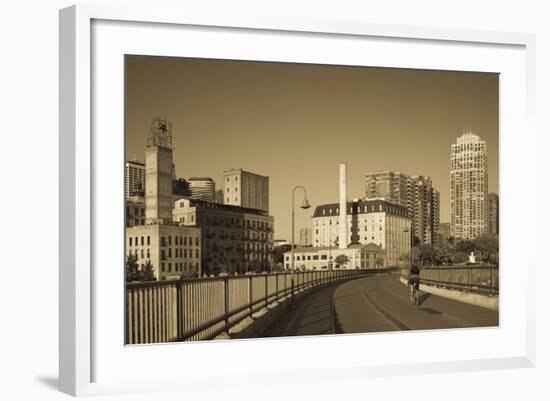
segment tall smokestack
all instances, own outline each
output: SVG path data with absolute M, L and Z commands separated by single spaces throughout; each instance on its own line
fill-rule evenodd
M 348 239 L 347 216 L 347 163 L 340 163 L 339 193 L 339 249 L 346 249 L 348 245 Z

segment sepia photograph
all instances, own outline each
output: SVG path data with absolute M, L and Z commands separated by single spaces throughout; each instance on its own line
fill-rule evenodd
M 212 59 L 125 55 L 125 167 L 124 203 L 125 345 L 194 341 L 397 332 L 407 330 L 445 330 L 499 326 L 499 74 L 495 73 Z

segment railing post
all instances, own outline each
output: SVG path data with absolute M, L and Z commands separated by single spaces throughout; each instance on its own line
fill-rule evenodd
M 276 280 L 275 287 L 275 301 L 278 302 L 279 298 L 278 280 L 279 274 L 277 273 L 275 273 L 275 282 Z
M 253 300 L 252 281 L 252 274 L 248 275 L 248 284 L 249 302 L 249 311 L 250 315 L 252 314 L 253 310 Z
M 469 267 L 468 270 L 468 291 L 471 292 L 471 273 L 472 267 Z
M 494 275 L 494 268 L 491 264 L 491 295 L 492 297 L 494 294 L 494 280 L 495 282 Z
M 228 333 L 229 331 L 229 276 L 225 276 L 224 281 L 225 311 L 224 310 L 225 316 L 224 314 L 225 320 L 225 328 Z
M 268 276 L 266 272 L 265 277 L 265 306 L 267 309 L 268 303 Z

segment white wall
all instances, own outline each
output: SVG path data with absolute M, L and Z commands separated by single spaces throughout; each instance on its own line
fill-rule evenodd
M 68 398 L 54 391 L 57 379 L 57 327 L 58 195 L 58 69 L 58 8 L 70 5 L 73 1 L 53 0 L 3 1 L 0 16 L 1 60 L 0 65 L 1 133 L 3 154 L 0 160 L 0 172 L 3 186 L 0 202 L 2 213 L 2 255 L 3 278 L 0 290 L 0 397 L 9 400 L 25 399 L 48 400 Z M 341 0 L 324 3 L 318 0 L 237 1 L 201 2 L 188 0 L 170 1 L 156 0 L 150 4 L 181 4 L 191 12 L 196 9 L 222 14 L 262 14 L 343 20 L 365 19 L 371 22 L 530 32 L 538 33 L 537 66 L 537 101 L 540 118 L 536 123 L 539 133 L 539 148 L 538 170 L 548 172 L 548 157 L 541 152 L 549 148 L 549 126 L 547 117 L 549 108 L 550 34 L 549 14 L 544 1 L 523 1 L 471 0 L 449 1 L 434 0 L 398 1 Z M 549 332 L 549 292 L 543 286 L 550 281 L 548 264 L 545 260 L 538 269 L 538 368 L 532 369 L 394 378 L 382 378 L 365 381 L 320 382 L 315 385 L 294 383 L 282 386 L 274 383 L 272 387 L 222 390 L 218 389 L 202 395 L 200 399 L 259 399 L 273 400 L 306 398 L 321 400 L 344 399 L 411 399 L 411 388 L 416 388 L 413 399 L 438 400 L 443 392 L 445 401 L 477 399 L 497 400 L 528 399 L 547 399 L 549 391 L 547 380 L 550 375 Z M 544 250 L 547 236 L 541 231 L 549 225 L 548 214 L 543 214 L 538 224 L 538 235 L 533 235 L 534 246 Z M 162 394 L 106 398 L 136 400 L 181 399 L 181 395 Z M 29 211 L 35 209 L 36 194 L 40 194 L 41 211 L 39 220 Z M 139 1 L 104 1 L 98 3 L 125 4 Z M 20 268 L 25 268 L 25 275 L 17 274 Z

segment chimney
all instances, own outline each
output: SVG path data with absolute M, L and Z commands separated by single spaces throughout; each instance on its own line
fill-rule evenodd
M 340 163 L 339 193 L 339 249 L 346 249 L 348 245 L 348 238 L 347 215 L 347 167 L 346 163 Z

